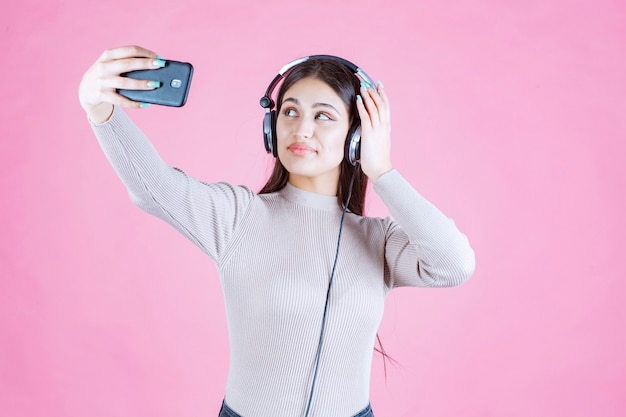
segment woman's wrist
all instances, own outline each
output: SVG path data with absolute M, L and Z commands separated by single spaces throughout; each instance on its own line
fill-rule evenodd
M 91 108 L 85 109 L 87 115 L 90 122 L 94 124 L 100 124 L 104 123 L 108 121 L 112 115 L 114 108 L 113 104 L 107 103 L 103 103 Z
M 371 175 L 367 175 L 374 185 L 377 182 L 380 177 L 393 170 L 393 166 L 389 165 L 382 168 L 381 168 Z

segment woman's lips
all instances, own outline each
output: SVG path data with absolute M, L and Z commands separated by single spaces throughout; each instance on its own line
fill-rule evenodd
M 289 151 L 294 154 L 297 155 L 301 156 L 308 155 L 316 152 L 315 151 L 314 149 L 308 146 L 301 144 L 293 144 L 288 147 Z

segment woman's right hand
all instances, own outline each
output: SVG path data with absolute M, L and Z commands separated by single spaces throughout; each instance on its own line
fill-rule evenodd
M 125 46 L 105 51 L 95 63 L 87 70 L 82 79 L 79 88 L 79 101 L 92 123 L 102 123 L 109 119 L 112 113 L 114 105 L 130 108 L 139 108 L 143 104 L 131 100 L 117 93 L 116 89 L 147 90 L 152 90 L 148 80 L 137 80 L 119 75 L 133 70 L 156 69 L 164 66 L 165 62 L 158 58 L 157 54 L 147 49 L 136 46 Z

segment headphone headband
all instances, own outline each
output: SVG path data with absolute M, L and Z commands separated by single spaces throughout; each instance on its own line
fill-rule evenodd
M 273 92 L 273 91 L 282 79 L 284 79 L 289 70 L 299 64 L 307 61 L 310 59 L 327 59 L 337 61 L 339 62 L 349 69 L 361 79 L 367 82 L 371 85 L 375 85 L 375 84 L 372 78 L 360 68 L 351 62 L 343 58 L 331 55 L 311 55 L 293 60 L 282 67 L 267 88 L 265 94 L 260 100 L 261 107 L 271 110 L 276 105 L 271 97 Z

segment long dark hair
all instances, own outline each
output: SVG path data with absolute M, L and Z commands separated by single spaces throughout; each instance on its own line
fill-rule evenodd
M 360 81 L 351 71 L 342 64 L 331 59 L 323 58 L 310 58 L 310 59 L 292 68 L 285 78 L 279 89 L 277 97 L 277 114 L 280 113 L 283 98 L 286 91 L 298 81 L 305 78 L 316 78 L 326 83 L 339 95 L 348 110 L 350 118 L 350 127 L 348 137 L 359 126 L 360 120 L 356 106 L 356 95 L 360 87 Z M 356 168 L 355 178 L 351 196 L 348 206 L 348 211 L 363 216 L 367 184 L 367 178 L 358 164 L 355 168 L 344 156 L 340 166 L 340 176 L 338 186 L 338 206 L 343 207 L 348 196 L 350 181 Z M 276 158 L 273 170 L 268 180 L 259 193 L 262 194 L 275 192 L 281 190 L 288 183 L 289 173 L 278 158 Z

